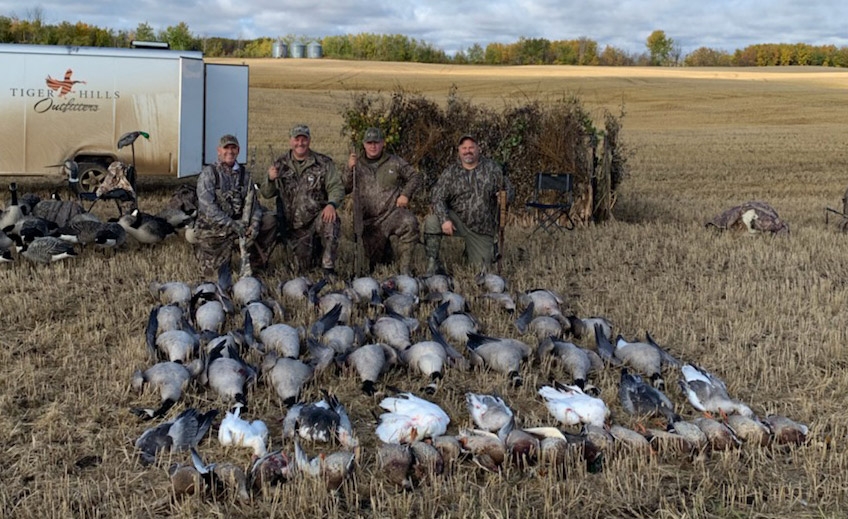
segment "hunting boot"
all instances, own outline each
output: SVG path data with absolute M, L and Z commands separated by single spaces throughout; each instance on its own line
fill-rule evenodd
M 424 233 L 424 243 L 427 260 L 427 268 L 424 276 L 431 276 L 444 271 L 439 258 L 439 254 L 442 235 L 436 234 L 428 234 Z
M 396 250 L 398 251 L 398 267 L 401 274 L 411 275 L 413 255 L 415 246 L 416 243 L 405 243 L 399 242 Z

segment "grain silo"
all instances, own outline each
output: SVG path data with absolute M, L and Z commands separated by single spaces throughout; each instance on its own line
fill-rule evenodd
M 305 45 L 301 43 L 292 42 L 289 49 L 291 58 L 305 58 Z
M 272 58 L 285 58 L 287 54 L 287 46 L 283 41 L 278 39 L 273 43 L 272 50 Z
M 314 41 L 308 44 L 306 48 L 307 58 L 315 59 L 318 58 L 322 58 L 322 46 L 320 42 Z

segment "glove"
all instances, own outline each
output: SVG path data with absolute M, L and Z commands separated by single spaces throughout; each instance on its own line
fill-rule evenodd
M 238 221 L 233 220 L 229 224 L 230 229 L 237 234 L 239 238 L 245 238 L 246 234 L 246 230 L 244 224 Z

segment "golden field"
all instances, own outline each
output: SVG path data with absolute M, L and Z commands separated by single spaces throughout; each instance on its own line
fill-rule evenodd
M 531 518 L 554 516 L 659 518 L 844 517 L 848 511 L 848 419 L 841 413 L 848 400 L 848 349 L 848 243 L 833 222 L 826 226 L 824 206 L 838 207 L 848 181 L 847 72 L 827 69 L 675 69 L 562 67 L 472 67 L 307 60 L 251 60 L 250 147 L 256 147 L 259 170 L 268 164 L 267 148 L 283 149 L 291 125 L 305 121 L 313 130 L 313 148 L 345 160 L 346 145 L 340 113 L 354 91 L 389 92 L 399 87 L 442 101 L 455 83 L 461 96 L 493 106 L 576 93 L 593 114 L 624 109 L 623 138 L 631 151 L 630 174 L 621 187 L 612 222 L 550 237 L 519 227 L 508 227 L 504 273 L 513 294 L 541 286 L 561 292 L 569 313 L 607 316 L 625 338 L 643 337 L 646 330 L 680 359 L 700 364 L 725 379 L 731 394 L 749 404 L 758 415 L 783 414 L 810 426 L 809 443 L 795 448 L 751 446 L 694 458 L 663 451 L 647 455 L 618 449 L 605 454 L 603 471 L 591 474 L 576 460 L 563 480 L 538 467 L 524 469 L 507 464 L 499 474 L 485 472 L 468 460 L 408 493 L 390 486 L 375 464 L 374 418 L 380 398 L 361 394 L 356 374 L 326 372 L 303 393 L 304 401 L 317 399 L 322 387 L 334 391 L 347 406 L 364 447 L 353 478 L 335 493 L 318 482 L 300 477 L 241 502 L 226 497 L 169 501 L 168 463 L 188 461 L 187 452 L 142 468 L 132 443 L 150 424 L 129 413 L 131 407 L 156 405 L 159 395 L 131 391 L 131 372 L 149 365 L 143 329 L 154 302 L 146 287 L 151 280 L 199 282 L 199 271 L 188 244 L 178 238 L 152 248 L 132 246 L 112 256 L 88 249 L 72 261 L 41 267 L 19 262 L 0 266 L 2 301 L 0 431 L 3 517 L 428 517 Z M 505 376 L 493 372 L 448 370 L 433 399 L 451 415 L 450 434 L 471 424 L 463 399 L 465 391 L 501 393 L 523 426 L 554 425 L 535 389 L 553 379 L 566 380 L 561 368 L 532 360 L 523 366 L 524 386 L 512 389 Z M 767 200 L 792 227 L 788 238 L 717 233 L 702 225 L 720 211 L 748 200 Z M 512 317 L 480 300 L 472 271 L 457 264 L 457 244 L 448 244 L 446 258 L 471 306 L 491 335 L 517 337 Z M 261 378 L 249 394 L 251 418 L 263 418 L 270 428 L 271 446 L 291 453 L 293 445 L 281 437 L 280 420 L 287 410 Z M 609 368 L 593 377 L 617 424 L 635 426 L 617 400 L 618 370 Z M 221 448 L 214 429 L 198 449 L 207 461 L 229 461 L 248 466 L 249 450 Z M 152 213 L 163 206 L 175 183 L 144 179 L 139 206 Z M 187 407 L 226 409 L 213 391 L 193 385 L 169 416 Z M 379 384 L 414 391 L 424 385 L 419 376 L 396 367 Z M 677 372 L 667 369 L 668 393 L 684 418 L 698 415 L 676 388 Z M 283 301 L 290 323 L 308 324 L 317 317 L 305 304 Z M 348 217 L 338 267 L 343 278 L 352 273 Z M 272 290 L 292 275 L 281 265 L 262 278 Z M 23 187 L 47 195 L 54 182 L 27 182 Z M 423 302 L 417 316 L 426 318 L 433 306 Z M 381 267 L 376 277 L 387 277 L 392 271 Z M 314 456 L 322 447 L 305 445 Z M 523 215 L 521 202 L 511 210 Z

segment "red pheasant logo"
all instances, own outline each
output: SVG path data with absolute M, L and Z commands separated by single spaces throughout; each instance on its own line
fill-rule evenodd
M 70 92 L 76 83 L 86 84 L 85 81 L 72 80 L 71 77 L 73 73 L 72 69 L 68 69 L 65 74 L 64 80 L 60 80 L 53 78 L 49 75 L 47 76 L 46 81 L 47 86 L 51 89 L 58 92 L 58 97 L 63 97 Z

